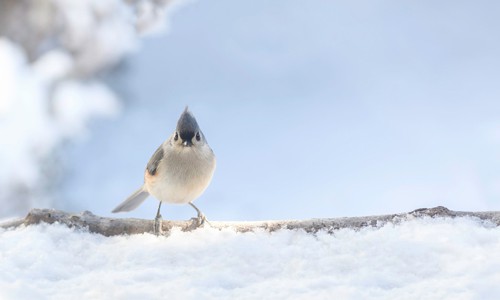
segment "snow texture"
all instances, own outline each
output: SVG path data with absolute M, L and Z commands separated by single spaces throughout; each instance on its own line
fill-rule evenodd
M 500 295 L 500 228 L 473 218 L 423 218 L 377 228 L 365 228 L 361 230 L 343 229 L 331 234 L 320 232 L 313 235 L 302 231 L 282 230 L 270 233 L 265 231 L 243 233 L 205 228 L 189 232 L 173 231 L 169 237 L 157 237 L 149 234 L 110 237 L 74 230 L 61 225 L 40 225 L 17 229 L 0 231 L 0 298 L 7 299 L 164 299 L 428 299 L 498 299 Z

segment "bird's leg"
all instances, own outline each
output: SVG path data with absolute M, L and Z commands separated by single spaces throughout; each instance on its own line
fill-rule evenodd
M 159 235 L 162 233 L 162 217 L 160 213 L 160 210 L 162 202 L 160 201 L 155 219 L 154 220 L 154 234 L 158 236 Z
M 197 212 L 197 217 L 196 222 L 197 220 L 198 226 L 199 226 L 203 225 L 205 222 L 209 223 L 204 214 L 191 202 L 189 202 L 189 205 L 193 207 Z

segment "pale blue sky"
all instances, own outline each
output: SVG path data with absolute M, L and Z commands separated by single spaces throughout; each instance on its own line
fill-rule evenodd
M 440 205 L 459 210 L 500 210 L 500 4 L 495 1 L 260 1 L 219 1 L 195 1 L 173 15 L 170 33 L 165 37 L 148 39 L 130 61 L 121 81 L 126 103 L 124 114 L 117 120 L 96 123 L 91 139 L 72 150 L 67 159 L 77 161 L 65 186 L 65 194 L 75 210 L 87 209 L 105 215 L 141 184 L 145 164 L 158 145 L 171 133 L 184 106 L 189 104 L 218 158 L 218 167 L 212 184 L 196 204 L 213 220 L 237 220 L 330 217 L 390 213 Z M 195 215 L 190 207 L 163 206 L 163 218 L 183 219 Z M 139 210 L 121 216 L 153 218 L 158 201 L 151 198 Z

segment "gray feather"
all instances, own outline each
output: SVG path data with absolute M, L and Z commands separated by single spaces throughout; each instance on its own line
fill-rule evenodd
M 149 193 L 142 188 L 144 187 L 141 187 L 131 195 L 123 202 L 119 205 L 112 211 L 113 213 L 122 212 L 127 212 L 132 210 L 138 207 L 149 195 Z
M 150 159 L 148 163 L 146 168 L 150 175 L 155 175 L 159 164 L 164 155 L 164 151 L 162 145 L 160 145 L 160 146 L 155 152 Z

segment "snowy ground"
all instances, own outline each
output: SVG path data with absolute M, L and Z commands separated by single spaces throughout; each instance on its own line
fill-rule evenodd
M 470 218 L 450 219 L 425 219 L 408 221 L 397 226 L 389 225 L 379 229 L 368 228 L 360 231 L 341 230 L 332 235 L 321 233 L 314 235 L 299 231 L 236 233 L 230 230 L 200 229 L 190 233 L 174 232 L 168 237 L 156 237 L 149 234 L 111 238 L 74 230 L 58 225 L 40 225 L 16 230 L 0 231 L 0 299 L 138 299 L 417 299 L 500 299 L 500 228 Z

